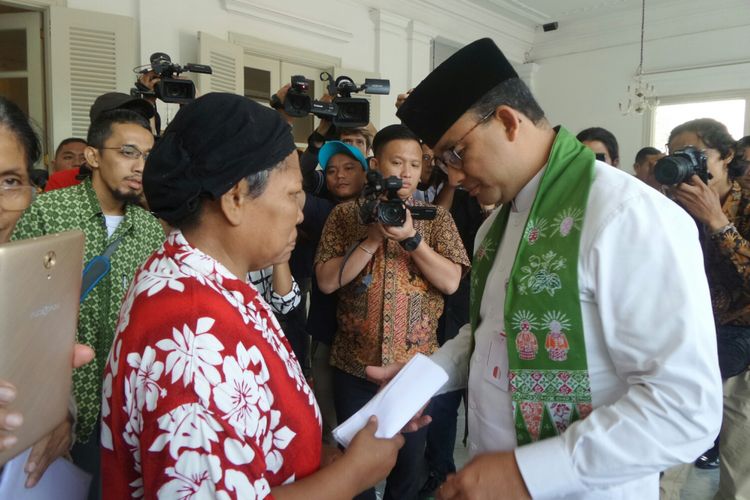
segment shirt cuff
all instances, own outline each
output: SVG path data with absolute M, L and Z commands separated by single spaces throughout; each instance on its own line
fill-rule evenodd
M 561 437 L 547 439 L 517 448 L 514 452 L 517 464 L 531 497 L 535 499 L 554 498 L 573 494 L 586 490 L 584 486 L 578 479 L 570 457 L 564 447 L 564 443 Z

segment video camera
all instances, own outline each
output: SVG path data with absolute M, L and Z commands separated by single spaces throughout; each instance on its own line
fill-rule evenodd
M 329 103 L 312 99 L 309 94 L 309 85 L 307 79 L 301 75 L 291 76 L 291 86 L 283 103 L 275 93 L 271 99 L 271 106 L 276 109 L 283 109 L 289 115 L 293 117 L 302 117 L 312 114 L 319 118 L 331 120 L 334 126 L 342 128 L 354 128 L 366 126 L 370 121 L 370 113 L 369 100 L 362 98 L 352 98 L 351 94 L 363 91 L 367 94 L 387 95 L 390 91 L 390 80 L 365 78 L 365 83 L 358 86 L 349 76 L 340 76 L 334 80 L 328 72 L 321 72 L 320 77 L 321 81 L 326 82 L 328 94 L 334 96 L 333 101 Z
M 367 174 L 367 182 L 363 191 L 363 201 L 359 208 L 359 217 L 362 223 L 368 225 L 372 223 L 379 222 L 387 226 L 403 226 L 406 220 L 406 209 L 410 211 L 414 220 L 431 220 L 435 218 L 437 211 L 436 207 L 426 206 L 408 206 L 398 196 L 397 192 L 402 186 L 402 181 L 398 177 L 392 176 L 385 178 L 377 171 L 371 170 Z M 381 199 L 385 193 L 387 200 Z
M 207 65 L 189 63 L 182 66 L 172 62 L 170 56 L 165 53 L 157 52 L 150 55 L 150 64 L 144 67 L 136 68 L 136 72 L 142 74 L 152 71 L 158 75 L 160 80 L 155 87 L 153 91 L 138 80 L 135 84 L 135 88 L 131 88 L 131 95 L 137 97 L 154 96 L 166 103 L 172 103 L 183 104 L 188 103 L 195 99 L 196 90 L 193 81 L 180 79 L 175 77 L 184 72 L 192 72 L 206 74 L 212 74 L 212 68 Z
M 707 167 L 707 158 L 703 152 L 691 146 L 688 146 L 679 150 L 668 156 L 661 158 L 654 166 L 654 177 L 660 184 L 667 185 L 676 185 L 688 180 L 694 175 L 698 175 L 705 184 L 711 177 Z

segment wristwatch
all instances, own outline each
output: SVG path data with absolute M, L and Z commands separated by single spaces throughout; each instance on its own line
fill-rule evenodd
M 414 251 L 418 246 L 422 240 L 422 236 L 418 232 L 413 236 L 405 239 L 399 242 L 402 248 L 408 252 Z

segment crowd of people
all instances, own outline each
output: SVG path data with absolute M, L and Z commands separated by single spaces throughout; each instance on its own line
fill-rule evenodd
M 723 124 L 704 117 L 672 129 L 666 153 L 647 145 L 635 155 L 633 176 L 623 171 L 616 136 L 600 126 L 573 133 L 552 123 L 494 42 L 484 38 L 462 48 L 396 101 L 396 125 L 341 128 L 323 119 L 302 150 L 293 143 L 292 117 L 240 96 L 212 92 L 183 106 L 165 130 L 158 130 L 153 102 L 118 93 L 103 94 L 92 104 L 87 138 L 66 138 L 56 149 L 48 177 L 34 173 L 42 148 L 28 120 L 13 102 L 0 96 L 0 243 L 76 229 L 85 232 L 84 265 L 105 254 L 112 267 L 81 296 L 70 415 L 34 445 L 25 466 L 26 486 L 33 489 L 53 461 L 64 456 L 93 476 L 89 498 L 376 498 L 375 485 L 385 480 L 384 498 L 658 498 L 679 495 L 679 480 L 666 484 L 683 464 L 721 468 L 718 499 L 750 498 L 750 374 L 750 177 L 746 176 L 750 139 L 735 141 Z M 429 356 L 450 376 L 448 382 L 396 437 L 379 439 L 374 416 L 345 450 L 335 444 L 331 430 L 358 411 L 417 353 Z M 24 416 L 12 411 L 13 381 L 0 380 L 0 451 L 13 445 Z M 390 200 L 407 209 L 398 223 L 382 217 L 362 197 L 381 178 L 397 178 Z M 698 161 L 679 183 L 665 185 L 658 169 L 690 147 Z M 469 463 L 458 469 L 453 456 L 459 406 L 466 406 Z M 283 103 L 289 85 L 276 94 Z

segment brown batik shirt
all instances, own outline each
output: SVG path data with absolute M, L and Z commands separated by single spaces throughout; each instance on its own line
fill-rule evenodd
M 734 227 L 708 238 L 704 246 L 707 276 L 711 292 L 714 314 L 718 324 L 750 325 L 750 241 L 750 190 L 743 190 L 737 182 L 733 182 L 731 190 L 721 208 Z
M 408 253 L 394 240 L 385 240 L 375 251 L 374 255 L 356 278 L 339 290 L 337 316 L 338 326 L 331 353 L 330 364 L 352 375 L 365 377 L 364 368 L 369 365 L 380 366 L 395 362 L 407 362 L 415 353 L 430 354 L 438 349 L 436 334 L 438 320 L 443 310 L 443 294 L 426 280 Z M 315 265 L 345 255 L 347 251 L 367 237 L 367 226 L 359 223 L 357 202 L 348 202 L 336 206 L 326 221 L 315 260 Z M 460 264 L 465 272 L 470 264 L 459 234 L 450 213 L 437 206 L 437 215 L 433 221 L 415 220 L 414 227 L 431 248 L 451 261 Z M 412 202 L 418 206 L 428 205 L 423 202 Z

